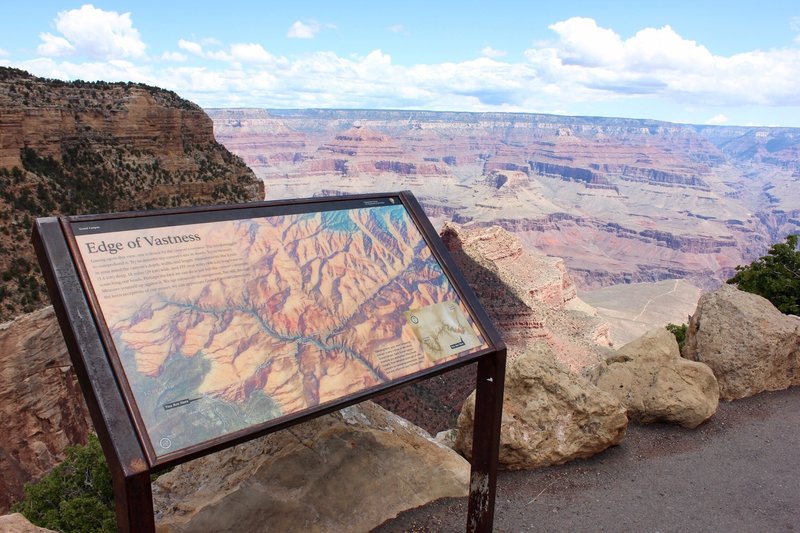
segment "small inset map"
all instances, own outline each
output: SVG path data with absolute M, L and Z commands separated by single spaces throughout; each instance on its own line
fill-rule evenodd
M 414 333 L 422 344 L 424 351 L 433 362 L 482 345 L 483 341 L 476 335 L 460 305 L 453 301 L 448 301 L 429 305 L 419 309 L 410 310 L 404 313 Z

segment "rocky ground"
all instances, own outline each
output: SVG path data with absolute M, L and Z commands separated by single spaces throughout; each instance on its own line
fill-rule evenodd
M 499 473 L 495 523 L 495 532 L 554 531 L 728 531 L 789 531 L 797 529 L 800 522 L 800 455 L 796 452 L 800 438 L 800 388 L 794 387 L 784 391 L 766 393 L 733 402 L 722 402 L 713 418 L 694 430 L 663 424 L 643 426 L 632 423 L 622 444 L 590 459 L 532 471 L 503 472 Z M 466 498 L 440 500 L 407 512 L 375 529 L 374 533 L 463 531 L 466 518 Z

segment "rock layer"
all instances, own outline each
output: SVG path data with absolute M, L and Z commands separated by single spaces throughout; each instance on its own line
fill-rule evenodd
M 370 402 L 365 402 L 179 466 L 154 481 L 154 494 L 158 531 L 278 532 L 289 531 L 319 532 L 336 531 L 367 531 L 402 511 L 442 497 L 464 496 L 468 493 L 469 464 L 460 456 L 408 422 Z
M 574 459 L 587 458 L 621 442 L 627 429 L 625 410 L 612 395 L 600 390 L 583 378 L 567 370 L 555 361 L 552 353 L 544 343 L 537 343 L 509 364 L 506 375 L 499 460 L 501 466 L 508 469 L 527 469 L 563 463 Z M 474 392 L 466 402 L 459 418 L 456 448 L 469 457 L 471 453 L 475 400 Z
M 32 218 L 64 214 L 69 215 L 217 203 L 231 203 L 264 199 L 264 185 L 243 162 L 214 140 L 212 122 L 202 109 L 172 92 L 140 84 L 69 82 L 41 79 L 15 69 L 0 67 L 0 215 L 7 225 L 0 237 L 0 273 L 3 279 L 3 306 L 0 310 L 0 321 L 47 305 L 47 296 L 29 243 Z
M 800 130 L 793 128 L 724 127 L 695 126 L 644 120 L 506 113 L 462 113 L 411 111 L 341 110 L 225 110 L 210 110 L 218 139 L 247 161 L 276 197 L 304 197 L 322 193 L 344 193 L 412 189 L 436 225 L 449 221 L 500 226 L 519 235 L 526 246 L 538 248 L 553 256 L 563 257 L 582 289 L 614 284 L 684 278 L 701 288 L 713 288 L 732 275 L 735 265 L 746 264 L 766 251 L 767 246 L 800 228 L 800 197 L 796 192 L 800 169 Z
M 0 239 L 0 271 L 2 275 L 0 321 L 47 305 L 48 297 L 29 241 L 33 217 L 223 202 L 263 199 L 263 185 L 241 161 L 214 140 L 212 122 L 199 107 L 168 91 L 139 84 L 68 82 L 41 79 L 15 69 L 0 67 L 0 215 L 5 223 Z M 81 395 L 51 308 L 0 326 L 0 408 L 4 430 L 0 438 L 0 512 L 22 495 L 22 486 L 58 463 L 67 445 L 85 442 L 89 424 Z
M 541 341 L 547 343 L 560 361 L 573 370 L 578 371 L 600 362 L 599 352 L 609 345 L 608 325 L 594 316 L 594 310 L 577 297 L 575 285 L 562 260 L 525 250 L 514 235 L 498 227 L 469 229 L 449 222 L 441 231 L 441 237 L 470 286 L 474 289 L 484 308 L 497 326 L 509 348 L 509 358 L 513 359 L 531 343 Z M 475 372 L 473 367 L 465 367 L 422 382 L 416 383 L 378 398 L 377 402 L 433 433 L 452 427 L 460 412 L 464 401 L 475 387 Z
M 689 428 L 694 428 L 716 413 L 719 397 L 719 386 L 710 368 L 706 364 L 682 359 L 675 336 L 664 328 L 658 328 L 621 347 L 614 356 L 608 358 L 594 382 L 597 387 L 613 395 L 626 407 L 628 418 L 642 423 L 663 422 L 673 422 Z
M 0 325 L 0 411 L 3 427 L 0 437 L 0 512 L 8 510 L 11 504 L 22 497 L 24 484 L 41 476 L 64 459 L 67 446 L 85 442 L 91 425 L 79 386 L 52 308 L 52 306 Z
M 593 316 L 595 311 L 577 297 L 575 286 L 561 259 L 523 250 L 522 244 L 515 236 L 499 227 L 470 229 L 448 223 L 441 232 L 442 239 L 479 298 L 484 308 L 500 330 L 509 348 L 510 359 L 514 358 L 533 342 L 543 341 L 552 349 L 559 361 L 571 369 L 577 371 L 598 362 L 599 345 L 609 346 L 608 325 Z
M 702 295 L 688 325 L 684 357 L 705 363 L 711 368 L 719 383 L 721 399 L 730 400 L 747 397 L 764 391 L 781 390 L 793 385 L 800 385 L 800 318 L 782 314 L 765 298 L 726 285 L 713 292 Z

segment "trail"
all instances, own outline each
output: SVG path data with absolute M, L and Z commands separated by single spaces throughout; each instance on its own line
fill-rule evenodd
M 647 301 L 640 312 L 636 317 L 631 320 L 635 323 L 644 314 L 648 307 L 654 300 L 659 298 L 673 293 L 676 291 L 678 284 L 681 280 L 680 279 L 676 279 L 672 289 L 666 292 L 655 296 Z
M 574 461 L 564 465 L 527 471 L 500 471 L 498 475 L 494 533 L 557 532 L 581 533 L 698 532 L 729 532 L 796 531 L 800 520 L 800 455 L 796 451 L 796 444 L 800 439 L 800 386 L 786 390 L 760 394 L 750 398 L 720 404 L 717 413 L 708 421 L 694 430 L 666 424 L 641 425 L 631 424 L 623 443 L 587 460 Z M 466 497 L 443 499 L 406 512 L 374 529 L 372 533 L 436 533 L 463 532 L 466 523 L 467 501 Z

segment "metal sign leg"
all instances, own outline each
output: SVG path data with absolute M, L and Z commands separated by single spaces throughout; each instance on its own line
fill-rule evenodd
M 150 472 L 146 470 L 126 477 L 121 473 L 112 473 L 115 501 L 117 524 L 118 531 L 125 533 L 155 533 L 154 513 L 150 477 Z
M 504 350 L 491 357 L 485 358 L 478 362 L 475 412 L 472 454 L 472 463 L 468 512 L 467 531 L 471 533 L 492 532 L 496 489 L 497 466 L 500 438 L 506 354 Z

